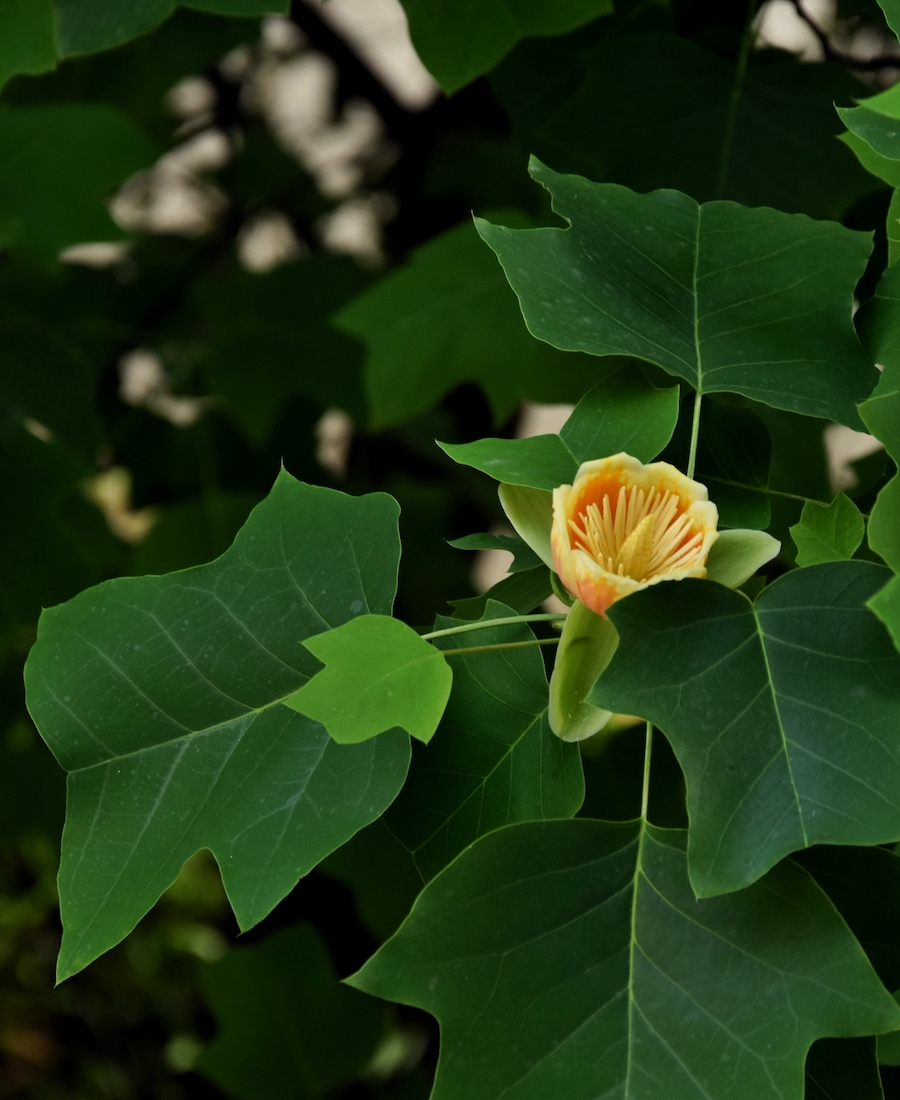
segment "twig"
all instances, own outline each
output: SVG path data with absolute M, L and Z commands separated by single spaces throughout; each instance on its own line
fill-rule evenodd
M 801 0 L 790 0 L 799 16 L 813 32 L 822 47 L 825 60 L 856 71 L 877 71 L 893 68 L 900 68 L 900 55 L 887 55 L 866 59 L 857 58 L 835 49 L 827 35 L 804 9 Z

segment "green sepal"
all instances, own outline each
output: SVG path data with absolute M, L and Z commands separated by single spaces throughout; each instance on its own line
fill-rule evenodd
M 552 730 L 562 740 L 568 742 L 581 741 L 599 732 L 611 718 L 612 712 L 588 703 L 588 695 L 610 662 L 618 646 L 619 639 L 615 628 L 609 620 L 588 609 L 580 600 L 576 600 L 565 621 L 550 682 L 549 722 Z
M 552 523 L 552 495 L 551 491 L 523 486 L 501 483 L 498 489 L 499 498 L 504 511 L 517 533 L 551 570 L 555 569 L 552 556 L 550 535 Z
M 722 530 L 710 549 L 707 561 L 707 578 L 730 588 L 737 588 L 755 574 L 759 568 L 777 556 L 782 544 L 764 531 L 745 529 Z

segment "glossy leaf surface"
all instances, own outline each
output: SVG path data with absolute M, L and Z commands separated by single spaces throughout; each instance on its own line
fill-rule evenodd
M 860 427 L 856 404 L 868 395 L 878 377 L 857 342 L 848 305 L 870 249 L 869 238 L 832 223 L 814 222 L 804 216 L 713 201 L 702 206 L 673 190 L 640 195 L 613 184 L 596 184 L 577 176 L 561 176 L 532 158 L 531 174 L 553 194 L 554 209 L 572 225 L 569 229 L 512 230 L 478 220 L 479 232 L 496 252 L 520 301 L 530 332 L 559 348 L 599 355 L 626 354 L 652 361 L 703 392 L 731 391 L 777 407 Z
M 399 726 L 419 740 L 429 742 L 437 727 L 450 693 L 453 672 L 438 650 L 404 623 L 387 615 L 361 615 L 327 632 L 305 640 L 305 647 L 326 665 L 284 702 L 287 706 L 323 724 L 333 739 L 341 744 L 356 744 Z
M 584 799 L 584 782 L 578 748 L 564 744 L 552 734 L 547 723 L 548 685 L 540 650 L 536 647 L 466 653 L 447 657 L 453 668 L 454 683 L 447 709 L 433 742 L 426 748 L 416 748 L 406 785 L 387 815 L 388 826 L 414 855 L 417 867 L 426 881 L 432 878 L 466 846 L 489 831 L 515 822 L 574 816 Z M 434 640 L 441 649 L 532 641 L 535 635 L 526 624 L 500 626 Z M 481 620 L 504 617 L 515 612 L 491 599 Z M 457 626 L 458 620 L 439 616 L 435 629 Z
M 701 897 L 736 890 L 752 882 L 786 854 L 816 843 L 877 844 L 900 838 L 900 659 L 883 628 L 864 604 L 888 579 L 888 571 L 864 561 L 819 565 L 785 575 L 766 588 L 753 606 L 743 595 L 700 580 L 655 585 L 613 605 L 608 613 L 620 634 L 619 651 L 593 691 L 593 701 L 614 711 L 639 715 L 659 725 L 670 739 L 686 777 L 690 833 L 691 882 Z
M 442 1046 L 433 1099 L 590 1100 L 600 1096 L 636 1100 L 802 1100 L 803 1064 L 811 1042 L 822 1035 L 861 1036 L 893 1027 L 900 1013 L 849 931 L 810 876 L 792 863 L 783 863 L 751 888 L 726 897 L 696 901 L 687 878 L 684 833 L 631 822 L 619 824 L 585 820 L 519 825 L 483 837 L 427 887 L 399 932 L 349 981 L 360 989 L 429 1010 L 441 1021 Z
M 302 484 L 283 471 L 268 498 L 255 509 L 230 550 L 215 562 L 168 576 L 112 580 L 44 613 L 26 671 L 29 711 L 70 778 L 59 885 L 64 934 L 59 963 L 60 979 L 76 972 L 127 934 L 175 878 L 185 860 L 202 847 L 213 851 L 241 928 L 260 920 L 319 860 L 381 814 L 401 787 L 409 761 L 408 738 L 397 730 L 361 746 L 337 746 L 322 726 L 281 705 L 317 668 L 302 640 L 367 612 L 389 614 L 395 590 L 399 552 L 396 503 L 384 494 L 357 498 Z

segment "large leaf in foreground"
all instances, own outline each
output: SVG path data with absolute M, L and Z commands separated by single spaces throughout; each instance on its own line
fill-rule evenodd
M 126 935 L 176 877 L 184 861 L 202 847 L 213 851 L 240 926 L 246 929 L 262 918 L 317 862 L 382 813 L 404 782 L 409 756 L 408 738 L 396 730 L 363 745 L 337 746 L 322 726 L 281 705 L 318 667 L 302 640 L 365 612 L 389 613 L 395 592 L 399 551 L 396 502 L 382 494 L 358 498 L 302 484 L 283 471 L 269 496 L 253 512 L 228 552 L 211 564 L 160 577 L 127 578 L 106 582 L 43 614 L 26 669 L 28 705 L 41 733 L 70 775 L 59 883 L 64 933 L 59 962 L 60 979 L 74 973 Z
M 479 232 L 498 255 L 533 335 L 557 347 L 599 355 L 628 354 L 656 363 L 702 392 L 736 392 L 772 406 L 862 427 L 855 406 L 869 394 L 878 376 L 859 345 L 851 320 L 852 295 L 871 248 L 870 238 L 837 225 L 768 209 L 745 208 L 729 202 L 698 203 L 674 190 L 640 195 L 614 184 L 596 184 L 578 176 L 560 176 L 532 157 L 530 173 L 552 193 L 554 210 L 570 223 L 571 228 L 507 229 L 478 219 Z
M 620 634 L 619 650 L 591 696 L 598 706 L 647 718 L 664 729 L 685 772 L 691 829 L 689 850 L 692 885 L 701 897 L 736 890 L 752 882 L 788 853 L 818 843 L 874 845 L 900 838 L 900 660 L 885 631 L 864 603 L 890 576 L 882 566 L 856 561 L 829 563 L 791 572 L 767 587 L 753 606 L 744 595 L 704 581 L 690 580 L 654 586 L 617 603 L 608 613 Z
M 579 751 L 553 735 L 547 722 L 548 686 L 542 658 L 527 624 L 502 626 L 436 639 L 434 644 L 442 650 L 507 643 L 523 643 L 523 648 L 463 653 L 447 657 L 453 669 L 453 690 L 437 736 L 427 748 L 415 748 L 408 781 L 385 819 L 393 832 L 411 852 L 424 879 L 432 878 L 466 846 L 488 831 L 519 821 L 574 816 L 584 799 L 584 782 Z M 512 609 L 490 599 L 483 620 L 510 616 Z M 438 617 L 435 629 L 458 626 L 458 619 Z
M 802 1100 L 804 1087 L 803 1063 L 811 1042 L 821 1036 L 862 1036 L 895 1027 L 900 1011 L 877 978 L 860 947 L 811 876 L 786 861 L 749 889 L 726 897 L 696 901 L 687 878 L 684 833 L 630 823 L 578 820 L 525 824 L 492 833 L 464 853 L 424 890 L 399 932 L 349 981 L 358 988 L 431 1011 L 441 1021 L 442 1047 L 433 1100 L 746 1100 Z

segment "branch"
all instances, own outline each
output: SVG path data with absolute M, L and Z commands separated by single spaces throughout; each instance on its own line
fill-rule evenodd
M 878 71 L 892 68 L 896 69 L 900 68 L 900 55 L 887 55 L 866 59 L 855 58 L 834 48 L 828 36 L 804 9 L 801 0 L 790 0 L 799 16 L 815 35 L 821 45 L 825 60 L 856 71 Z

